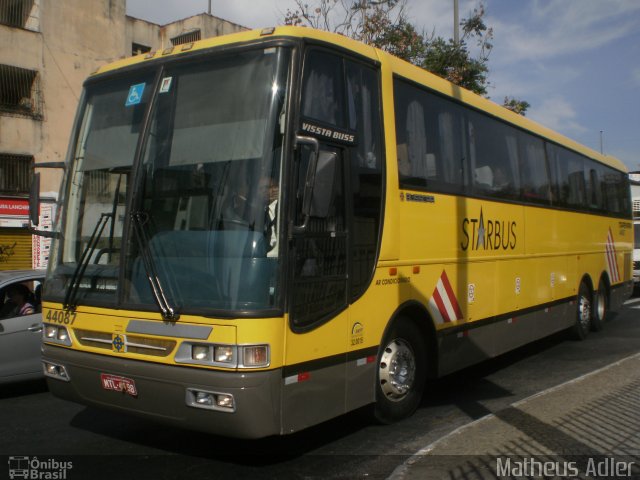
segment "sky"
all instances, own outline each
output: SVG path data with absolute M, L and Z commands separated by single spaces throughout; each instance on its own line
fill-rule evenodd
M 489 59 L 489 98 L 501 104 L 506 95 L 524 100 L 531 104 L 526 116 L 587 146 L 599 151 L 602 145 L 604 153 L 619 158 L 632 170 L 640 170 L 640 0 L 483 0 L 486 12 L 485 23 L 493 29 L 493 46 Z M 212 14 L 253 29 L 281 24 L 286 10 L 295 7 L 293 0 L 212 0 Z M 162 24 L 207 11 L 209 0 L 127 0 L 127 15 Z M 420 30 L 447 38 L 453 37 L 453 0 L 407 0 L 408 19 Z M 460 0 L 460 18 L 467 18 L 478 5 L 478 0 Z M 304 0 L 313 5 L 314 0 Z

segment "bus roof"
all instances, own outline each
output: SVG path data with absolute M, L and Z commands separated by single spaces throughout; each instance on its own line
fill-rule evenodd
M 379 61 L 390 66 L 394 74 L 426 86 L 431 89 L 511 124 L 564 146 L 621 171 L 628 172 L 626 166 L 617 158 L 600 153 L 521 115 L 515 113 L 490 100 L 454 84 L 423 69 L 383 51 L 339 34 L 303 27 L 280 26 L 280 27 L 251 30 L 233 34 L 209 38 L 195 42 L 122 59 L 100 67 L 93 75 L 97 75 L 153 60 L 227 45 L 247 43 L 266 38 L 282 37 L 312 39 L 341 47 L 365 57 Z

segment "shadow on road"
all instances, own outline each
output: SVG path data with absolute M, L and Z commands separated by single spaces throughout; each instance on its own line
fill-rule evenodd
M 122 441 L 139 444 L 159 450 L 159 453 L 184 455 L 251 466 L 262 466 L 286 462 L 309 453 L 329 443 L 335 442 L 364 428 L 370 423 L 365 410 L 353 412 L 297 433 L 280 437 L 271 437 L 255 440 L 246 440 L 229 438 L 163 425 L 136 417 L 89 408 L 85 408 L 72 419 L 71 426 Z
M 40 379 L 14 383 L 13 384 L 3 385 L 0 391 L 0 399 L 5 399 L 41 393 L 48 391 L 45 379 Z

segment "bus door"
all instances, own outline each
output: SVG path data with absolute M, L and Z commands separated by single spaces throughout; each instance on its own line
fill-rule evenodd
M 306 55 L 303 74 L 300 123 L 297 127 L 297 134 L 292 192 L 295 198 L 290 249 L 291 257 L 289 315 L 290 327 L 287 331 L 283 419 L 285 432 L 290 432 L 341 414 L 345 412 L 345 371 L 346 367 L 345 332 L 347 327 L 348 235 L 346 214 L 345 171 L 347 149 L 344 140 L 334 139 L 334 134 L 347 135 L 342 58 L 318 49 L 310 49 Z
M 347 306 L 362 296 L 372 280 L 379 245 L 383 195 L 383 143 L 381 139 L 381 113 L 379 101 L 379 67 L 318 48 L 309 48 L 304 61 L 299 124 L 297 130 L 294 183 L 295 201 L 294 221 L 291 238 L 292 265 L 289 307 L 290 327 L 286 344 L 287 352 L 285 378 L 294 383 L 297 373 L 305 381 L 293 388 L 285 383 L 285 426 L 296 429 L 295 418 L 287 419 L 291 412 L 299 411 L 316 422 L 372 401 L 373 377 L 361 368 L 354 372 L 348 361 L 363 346 L 351 344 L 354 319 Z

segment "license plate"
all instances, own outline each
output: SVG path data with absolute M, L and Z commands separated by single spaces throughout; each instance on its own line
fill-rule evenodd
M 110 390 L 114 391 L 123 392 L 134 397 L 138 395 L 134 379 L 113 375 L 107 374 L 101 374 L 101 378 L 102 388 L 106 390 Z

